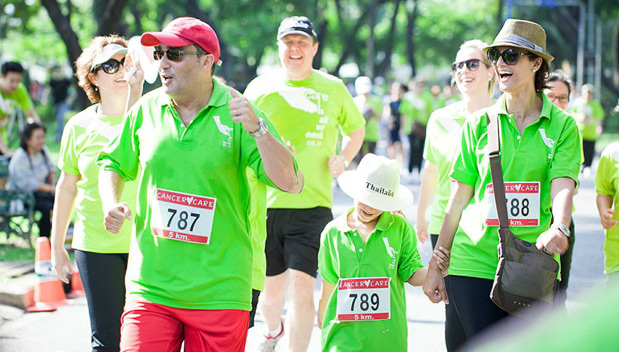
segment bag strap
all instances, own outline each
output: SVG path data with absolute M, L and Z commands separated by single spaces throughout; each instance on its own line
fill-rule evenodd
M 494 194 L 495 198 L 495 204 L 499 220 L 499 225 L 500 229 L 508 229 L 509 225 L 503 177 L 501 165 L 501 157 L 499 139 L 499 128 L 498 113 L 495 109 L 491 109 L 487 114 L 488 122 L 487 133 L 489 153 L 489 160 Z

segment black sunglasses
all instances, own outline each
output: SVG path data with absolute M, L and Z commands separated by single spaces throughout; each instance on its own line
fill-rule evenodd
M 479 68 L 481 60 L 477 59 L 470 59 L 464 61 L 452 63 L 451 68 L 452 72 L 461 71 L 463 70 L 465 65 L 467 67 L 469 71 L 475 71 Z
M 111 59 L 101 64 L 97 67 L 96 67 L 94 71 L 95 71 L 100 68 L 107 74 L 115 74 L 119 69 L 121 64 L 122 65 L 124 66 L 125 60 L 125 58 L 123 58 L 119 61 L 115 59 Z
M 153 53 L 154 60 L 161 60 L 166 54 L 169 61 L 178 61 L 182 60 L 182 55 L 185 54 L 198 55 L 202 55 L 202 53 L 195 51 L 185 51 L 175 48 L 171 48 L 167 50 L 161 50 L 160 48 L 156 47 Z
M 504 62 L 508 65 L 515 65 L 518 63 L 520 56 L 524 56 L 524 55 L 533 57 L 535 55 L 525 52 L 521 52 L 513 48 L 509 48 L 500 53 L 496 48 L 492 48 L 487 51 L 487 57 L 490 62 L 495 66 L 501 56 Z

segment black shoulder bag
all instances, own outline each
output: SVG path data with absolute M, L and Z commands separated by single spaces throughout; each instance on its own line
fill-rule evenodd
M 509 223 L 501 163 L 501 157 L 499 143 L 499 127 L 498 114 L 495 110 L 488 113 L 488 137 L 490 168 L 499 223 L 498 233 L 499 237 L 498 254 L 499 260 L 493 285 L 490 295 L 491 300 L 499 307 L 510 314 L 519 315 L 523 313 L 522 308 L 537 306 L 551 307 L 556 287 L 559 265 L 554 259 L 552 255 L 536 248 L 535 244 L 524 241 L 515 236 L 509 228 Z

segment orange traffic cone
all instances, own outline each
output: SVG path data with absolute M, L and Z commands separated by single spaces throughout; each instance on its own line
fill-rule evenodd
M 35 271 L 37 275 L 37 282 L 34 291 L 34 305 L 26 309 L 27 312 L 48 312 L 55 311 L 59 305 L 64 304 L 65 296 L 62 284 L 53 271 L 51 267 L 51 251 L 48 237 L 39 237 L 36 242 L 35 261 Z
M 79 297 L 84 295 L 84 288 L 82 283 L 81 278 L 77 265 L 73 265 L 73 273 L 71 279 L 71 289 L 72 289 L 69 295 L 72 298 Z

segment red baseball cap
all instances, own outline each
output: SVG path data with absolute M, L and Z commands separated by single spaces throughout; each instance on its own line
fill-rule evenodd
M 179 47 L 196 44 L 208 53 L 214 55 L 215 61 L 219 66 L 222 63 L 219 61 L 220 53 L 220 48 L 218 38 L 214 30 L 206 23 L 198 19 L 190 17 L 180 17 L 173 20 L 160 32 L 150 32 L 144 33 L 141 37 L 141 44 L 145 46 L 154 46 L 162 44 L 174 47 Z

